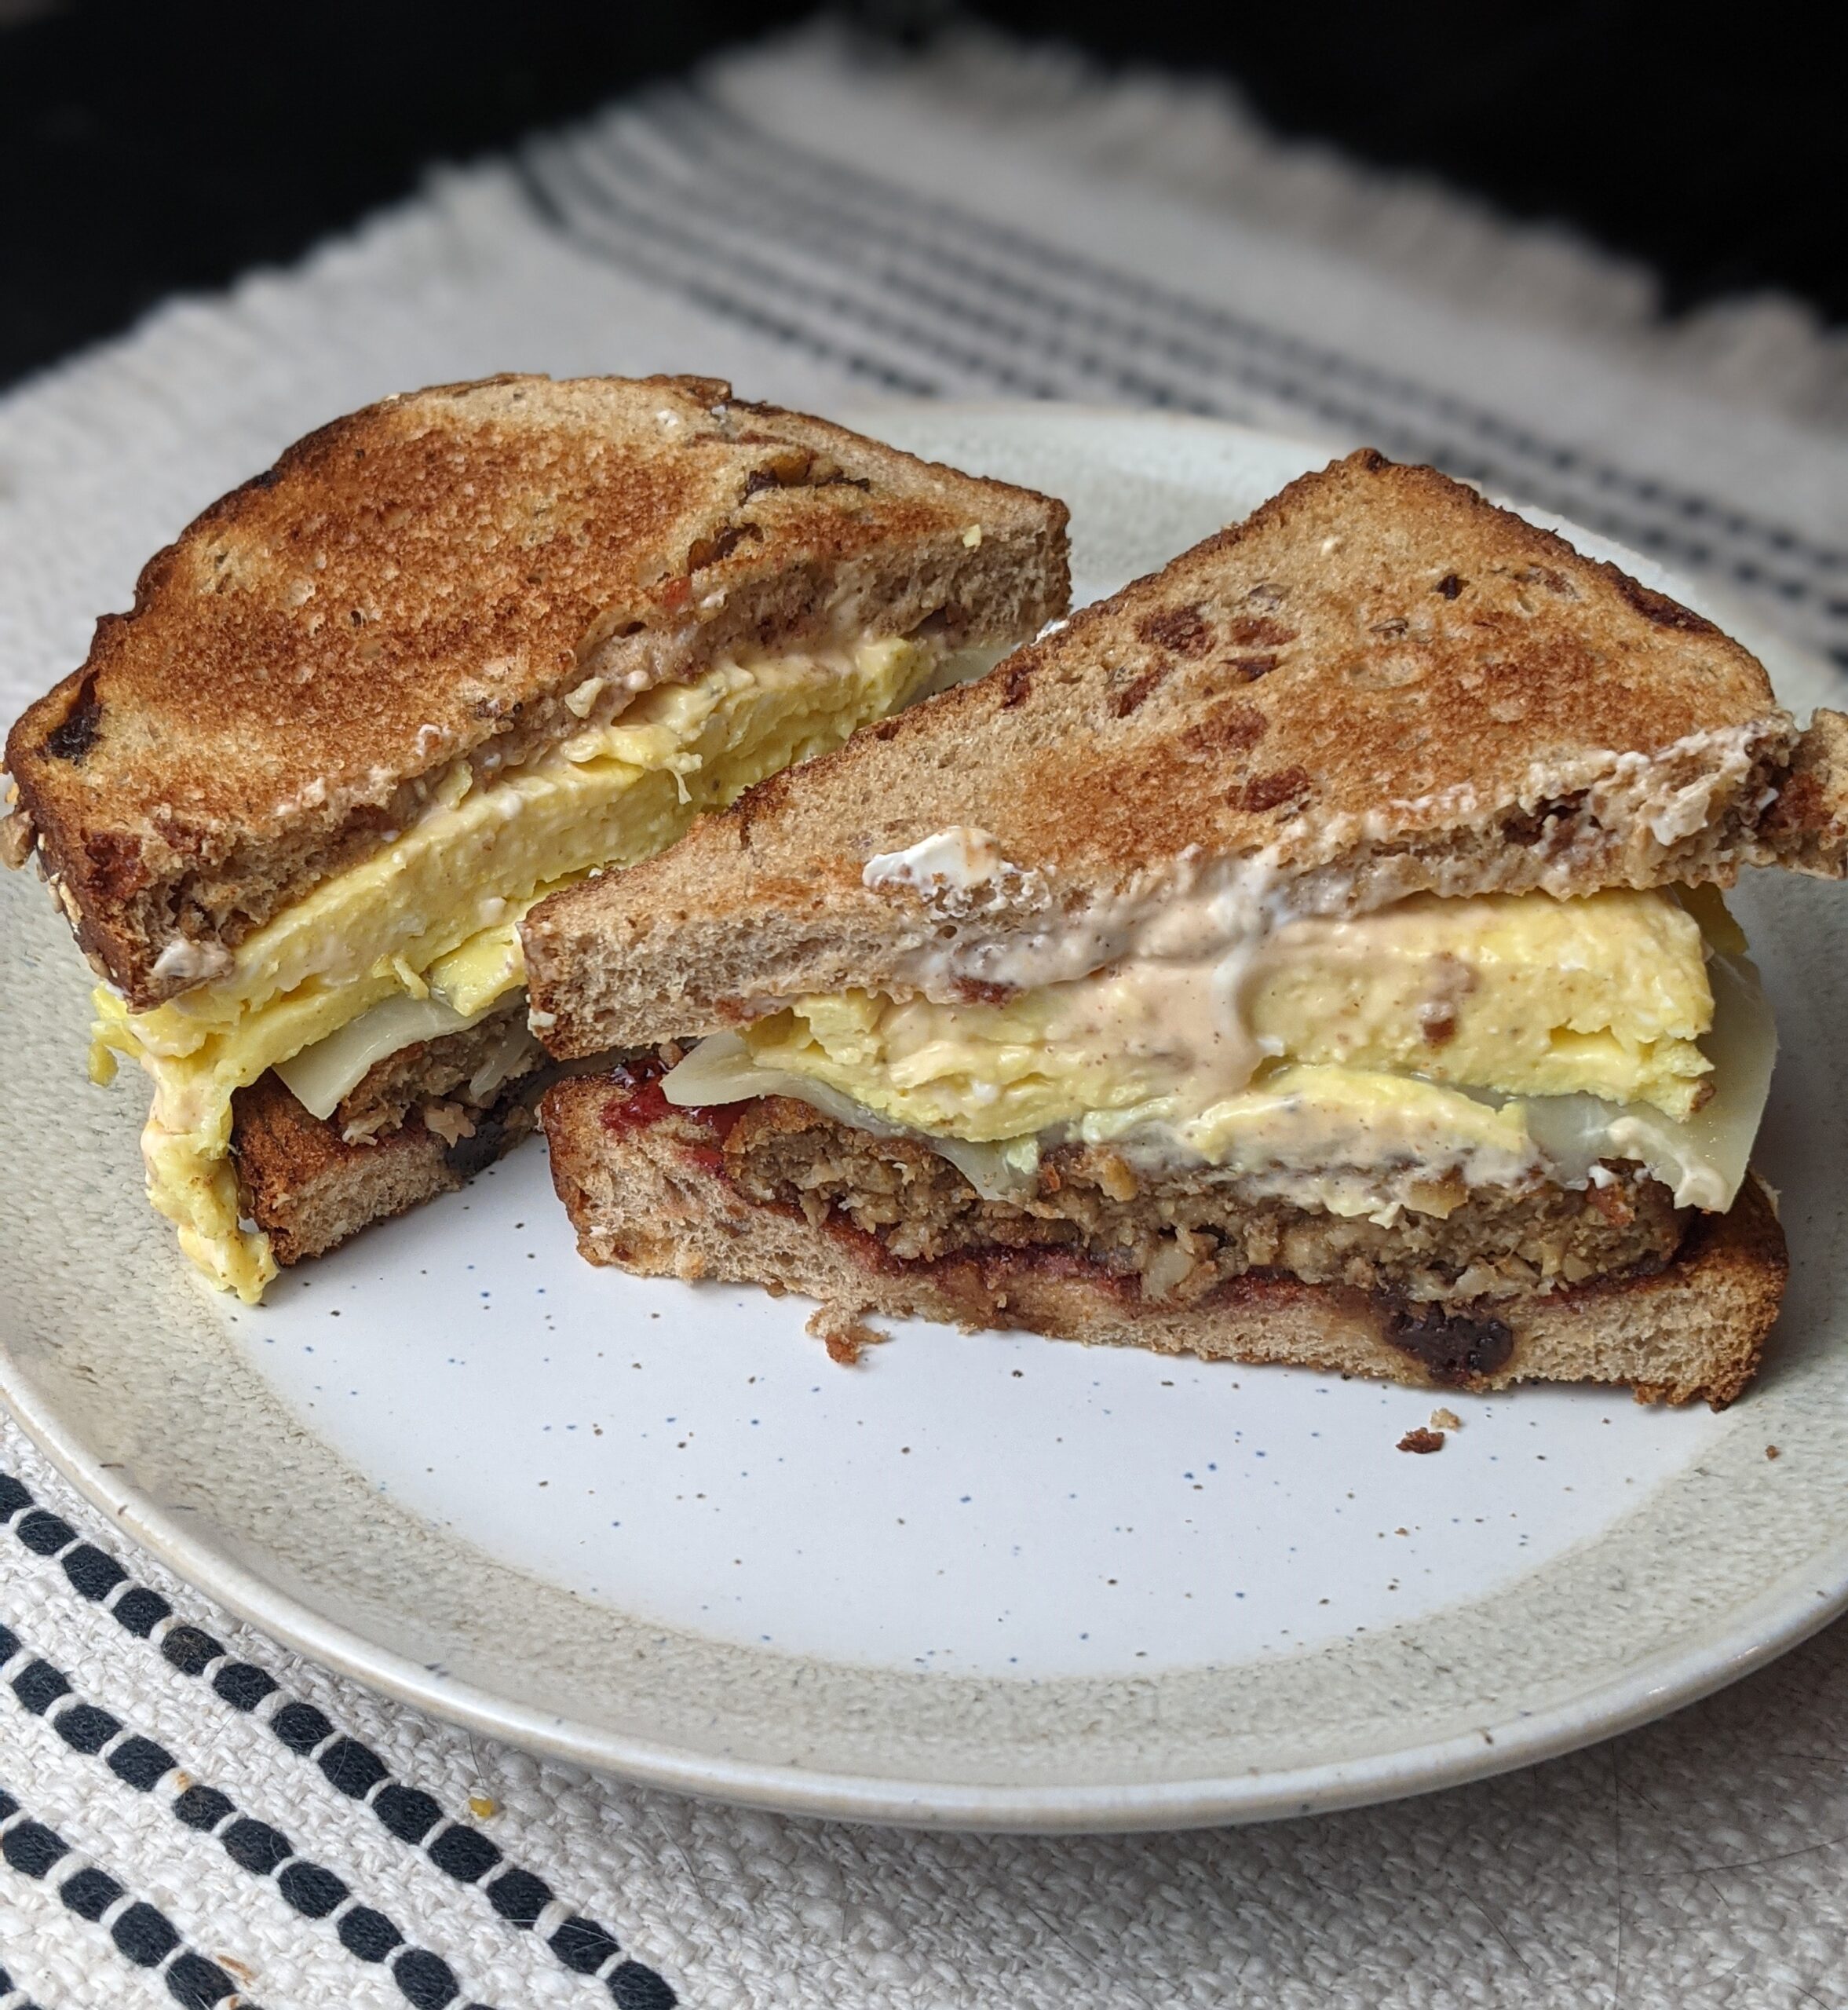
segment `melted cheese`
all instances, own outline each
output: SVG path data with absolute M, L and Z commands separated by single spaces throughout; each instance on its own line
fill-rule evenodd
M 143 1140 L 151 1199 L 177 1226 L 184 1250 L 215 1283 L 254 1301 L 275 1270 L 265 1237 L 240 1224 L 236 1174 L 228 1159 L 234 1091 L 393 1001 L 429 1000 L 468 1024 L 524 982 L 517 923 L 545 894 L 593 870 L 650 857 L 677 839 L 699 811 L 721 806 L 773 771 L 842 742 L 856 726 L 900 707 L 943 672 L 941 652 L 890 639 L 829 652 L 718 663 L 696 682 L 642 693 L 612 724 L 587 731 L 520 767 L 482 780 L 457 770 L 415 824 L 363 861 L 331 877 L 249 937 L 215 979 L 145 1013 L 133 1014 L 107 989 L 97 992 L 94 1074 L 106 1079 L 111 1050 L 133 1055 L 154 1077 L 155 1101 Z

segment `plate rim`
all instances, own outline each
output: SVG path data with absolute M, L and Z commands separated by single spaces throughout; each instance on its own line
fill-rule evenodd
M 143 1491 L 91 1459 L 46 1405 L 13 1355 L 0 1347 L 0 1400 L 36 1446 L 82 1496 L 188 1584 L 288 1648 L 362 1685 L 462 1728 L 637 1785 L 781 1813 L 897 1827 L 1023 1833 L 1119 1833 L 1248 1824 L 1372 1805 L 1463 1785 L 1564 1755 L 1660 1719 L 1740 1679 L 1801 1643 L 1848 1610 L 1848 1552 L 1832 1587 L 1802 1583 L 1766 1595 L 1771 1610 L 1759 1626 L 1737 1625 L 1713 1641 L 1634 1668 L 1620 1681 L 1533 1713 L 1496 1718 L 1474 1732 L 1356 1760 L 1180 1781 L 1023 1787 L 914 1782 L 721 1757 L 619 1734 L 435 1676 L 426 1667 L 318 1613 L 226 1553 L 192 1537 Z
M 10 1346 L 0 1343 L 0 1399 L 29 1439 L 84 1498 L 188 1585 L 284 1646 L 366 1687 L 463 1728 L 644 1786 L 794 1814 L 895 1826 L 970 1831 L 1115 1833 L 1261 1822 L 1373 1804 L 1463 1785 L 1557 1756 L 1657 1719 L 1740 1679 L 1810 1637 L 1848 1609 L 1848 1548 L 1823 1582 L 1792 1574 L 1751 1603 L 1735 1608 L 1701 1640 L 1529 1715 L 1508 1704 L 1474 1731 L 1358 1759 L 1179 1780 L 1022 1786 L 900 1781 L 725 1756 L 626 1734 L 452 1679 L 323 1614 L 188 1526 L 83 1445 Z M 1339 454 L 1338 444 L 1182 413 L 1046 400 L 881 399 L 842 400 L 837 409 L 849 419 L 916 411 L 979 420 L 1024 417 L 1121 422 L 1241 437 L 1274 448 Z

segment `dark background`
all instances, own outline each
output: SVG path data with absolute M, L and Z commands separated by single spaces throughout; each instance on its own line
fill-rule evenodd
M 289 258 L 324 232 L 410 189 L 427 163 L 467 158 L 685 66 L 716 46 L 807 16 L 813 0 L 707 0 L 702 6 L 624 6 L 610 0 L 323 0 L 306 8 L 177 0 L 0 0 L 0 383 L 122 327 L 170 290 L 218 285 L 252 262 Z M 1112 60 L 1138 57 L 1230 75 L 1279 130 L 1332 139 L 1365 160 L 1432 171 L 1525 217 L 1559 219 L 1658 269 L 1666 312 L 1768 287 L 1798 294 L 1834 322 L 1848 321 L 1848 135 L 1841 9 L 1777 4 L 1721 11 L 1595 0 L 1503 8 L 1469 0 L 1331 0 L 1210 9 L 1195 0 L 984 0 L 968 8 L 864 0 L 836 9 L 871 33 L 916 39 L 958 15 L 1076 43 Z

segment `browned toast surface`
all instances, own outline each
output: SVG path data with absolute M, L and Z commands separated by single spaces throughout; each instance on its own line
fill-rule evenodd
M 724 1175 L 725 1153 L 696 1116 L 635 1121 L 634 1087 L 582 1075 L 554 1084 L 540 1106 L 557 1186 L 587 1259 L 644 1274 L 747 1283 L 807 1294 L 845 1312 L 930 1318 L 975 1328 L 1021 1328 L 1059 1337 L 1433 1386 L 1489 1391 L 1532 1379 L 1627 1384 L 1642 1401 L 1731 1402 L 1755 1374 L 1782 1297 L 1788 1267 L 1784 1236 L 1763 1189 L 1749 1179 L 1729 1215 L 1696 1217 L 1675 1258 L 1660 1270 L 1496 1301 L 1480 1321 L 1436 1315 L 1406 1319 L 1404 1308 L 1375 1293 L 1251 1274 L 1187 1306 L 1147 1301 L 1129 1281 L 1057 1250 L 969 1251 L 929 1262 L 900 1260 L 874 1237 L 834 1216 L 811 1222 L 799 1208 L 749 1199 Z
M 535 1003 L 553 1018 L 547 1041 L 562 1054 L 711 1029 L 780 997 L 886 981 L 943 932 L 945 915 L 919 891 L 862 883 L 865 863 L 958 825 L 989 834 L 1017 874 L 1011 894 L 961 924 L 964 941 L 1057 923 L 1174 861 L 1263 857 L 1283 875 L 1349 868 L 1353 897 L 1651 883 L 1732 878 L 1740 861 L 1763 854 L 1755 824 L 1787 773 L 1797 734 L 1755 658 L 1700 617 L 1435 472 L 1362 451 L 1298 481 L 1254 513 L 1010 657 L 988 676 L 862 733 L 841 752 L 761 784 L 657 859 L 555 897 L 530 916 L 525 933 Z M 1800 863 L 1795 828 L 1780 850 Z
M 419 781 L 484 751 L 508 758 L 580 724 L 562 700 L 595 673 L 619 686 L 694 674 L 726 649 L 791 647 L 830 634 L 908 634 L 926 623 L 952 643 L 1016 641 L 1066 605 L 1064 506 L 1030 492 L 930 465 L 813 418 L 734 400 L 723 382 L 695 378 L 571 380 L 512 377 L 397 397 L 334 422 L 291 447 L 273 468 L 215 504 L 143 570 L 132 612 L 101 620 L 87 662 L 20 718 L 6 745 L 21 804 L 86 952 L 141 1008 L 210 973 L 212 958 L 162 950 L 235 941 L 320 876 L 382 842 L 420 807 Z

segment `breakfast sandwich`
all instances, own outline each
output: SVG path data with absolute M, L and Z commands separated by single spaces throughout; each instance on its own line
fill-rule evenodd
M 1647 1399 L 1730 1401 L 1753 1373 L 1786 1277 L 1774 1199 L 1748 1166 L 1774 1056 L 1771 1016 L 1721 892 L 1747 864 L 1841 877 L 1848 845 L 1847 718 L 1826 712 L 1800 732 L 1753 657 L 1702 618 L 1436 473 L 1362 452 L 1297 481 L 1251 516 L 953 690 L 748 793 L 656 860 L 541 903 L 524 926 L 535 1025 L 557 1056 L 652 1047 L 652 1057 L 551 1087 L 542 1108 L 557 1186 L 588 1259 L 645 1274 L 744 1281 L 811 1294 L 831 1306 L 1483 1390 L 1535 1377 L 1628 1383 Z
M 94 1075 L 130 1055 L 155 1084 L 144 1144 L 150 1196 L 212 1281 L 254 1299 L 277 1267 L 320 1252 L 373 1221 L 457 1185 L 526 1130 L 547 1063 L 528 1029 L 517 920 L 541 895 L 663 849 L 705 811 L 1024 641 L 1068 604 L 1065 508 L 1038 495 L 929 464 L 816 418 L 738 400 L 716 380 L 506 378 L 394 397 L 319 430 L 201 517 L 143 571 L 131 612 L 101 620 L 88 660 L 18 720 L 5 747 L 14 806 L 5 829 L 11 863 L 35 856 L 98 976 Z

